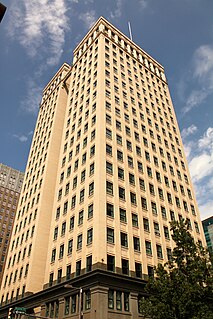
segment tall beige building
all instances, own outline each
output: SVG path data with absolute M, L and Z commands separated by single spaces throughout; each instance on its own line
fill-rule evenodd
M 0 284 L 1 284 L 4 267 L 6 259 L 7 253 L 12 231 L 15 216 L 22 185 L 24 176 L 24 173 L 19 171 L 0 163 Z
M 44 90 L 27 166 L 21 198 L 15 223 L 1 289 L 1 302 L 0 319 L 5 317 L 9 306 L 25 306 L 29 312 L 37 311 L 48 317 L 61 318 L 65 317 L 80 318 L 79 309 L 81 303 L 82 318 L 140 318 L 137 304 L 143 294 L 143 287 L 148 275 L 152 275 L 154 265 L 167 261 L 170 257 L 173 246 L 169 228 L 170 220 L 186 218 L 195 239 L 204 243 L 203 231 L 184 152 L 180 134 L 163 67 L 127 37 L 102 17 L 101 17 L 75 49 L 72 66 L 64 64 L 49 83 Z

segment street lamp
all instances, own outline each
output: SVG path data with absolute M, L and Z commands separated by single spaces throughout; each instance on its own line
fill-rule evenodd
M 79 296 L 78 303 L 79 315 L 79 319 L 83 319 L 82 304 L 82 293 L 83 291 L 81 287 L 80 288 L 78 287 L 73 286 L 69 284 L 65 284 L 64 287 L 65 288 L 71 289 L 75 289 L 79 290 Z

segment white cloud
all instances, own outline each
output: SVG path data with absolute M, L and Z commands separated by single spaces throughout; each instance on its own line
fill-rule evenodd
M 208 176 L 213 173 L 213 158 L 212 154 L 203 153 L 199 155 L 194 157 L 190 162 L 189 165 L 191 176 L 194 182 L 200 181 L 201 180 L 205 177 Z
M 209 127 L 200 138 L 196 141 L 192 140 L 187 142 L 185 148 L 189 164 L 189 168 L 194 185 L 196 194 L 197 194 L 198 202 L 202 218 L 205 218 L 212 214 L 213 202 L 213 140 L 213 128 Z M 193 131 L 193 127 L 192 125 L 191 131 Z
M 66 7 L 65 0 L 32 0 L 30 1 L 20 0 L 18 5 L 11 6 L 10 16 L 10 20 L 8 28 L 8 31 L 11 37 L 19 41 L 22 46 L 26 49 L 28 55 L 35 57 L 36 55 L 41 56 L 45 53 L 48 57 L 45 62 L 49 65 L 55 65 L 59 62 L 63 49 L 65 38 L 65 30 L 69 28 L 68 19 L 66 15 L 67 8 Z
M 210 149 L 208 150 L 213 151 L 213 128 L 209 127 L 211 128 L 208 128 L 204 135 L 200 140 L 199 138 L 198 144 L 199 148 L 204 149 Z
M 148 1 L 146 0 L 139 0 L 139 4 L 143 10 L 144 9 L 147 7 L 148 3 Z
M 202 45 L 195 51 L 194 58 L 194 68 L 195 66 L 194 72 L 194 76 L 200 78 L 202 78 L 210 73 L 213 69 L 213 46 L 207 45 Z
M 91 28 L 96 21 L 97 20 L 95 11 L 94 10 L 90 10 L 90 11 L 83 13 L 82 12 L 79 16 L 79 19 L 83 21 L 87 29 Z
M 213 200 L 209 199 L 211 200 L 208 200 L 208 201 L 204 203 L 199 205 L 199 209 L 201 218 L 201 220 L 203 220 L 211 216 L 212 216 Z
M 183 112 L 184 114 L 190 111 L 191 109 L 200 104 L 206 99 L 209 94 L 209 91 L 203 88 L 199 90 L 193 90 L 188 97 L 186 101 L 186 105 L 183 109 Z
M 188 136 L 196 132 L 197 130 L 197 128 L 193 123 L 190 127 L 186 128 L 183 129 L 181 133 L 182 137 L 182 138 L 186 138 Z
M 42 91 L 42 87 L 36 84 L 36 83 L 34 80 L 30 79 L 27 84 L 28 86 L 26 90 L 26 95 L 21 104 L 21 106 L 22 110 L 26 111 L 26 112 L 34 114 L 37 114 L 39 106 L 40 100 L 41 102 Z
M 124 0 L 116 0 L 115 3 L 116 1 L 116 6 L 114 10 L 110 12 L 110 18 L 112 19 L 116 19 L 120 17 L 121 17 L 122 13 L 122 5 Z
M 203 45 L 195 50 L 193 57 L 193 61 L 191 70 L 188 75 L 187 81 L 183 81 L 185 87 L 192 83 L 196 88 L 185 98 L 186 104 L 183 109 L 184 114 L 190 111 L 195 107 L 201 105 L 213 92 L 213 46 L 209 45 Z
M 23 143 L 24 142 L 28 141 L 29 137 L 32 136 L 33 132 L 34 131 L 31 131 L 26 134 L 13 134 L 12 136 L 17 139 L 21 142 Z

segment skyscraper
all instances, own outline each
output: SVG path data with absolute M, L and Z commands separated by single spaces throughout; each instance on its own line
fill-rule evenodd
M 5 165 L 0 163 L 0 283 L 1 285 L 2 276 L 10 239 L 14 220 L 19 198 L 24 177 L 24 173 L 17 170 L 11 168 Z
M 110 318 L 117 315 L 120 319 L 127 314 L 135 318 L 139 317 L 137 303 L 143 294 L 143 287 L 148 275 L 152 275 L 154 266 L 169 259 L 173 245 L 169 229 L 169 221 L 176 219 L 185 218 L 196 241 L 204 242 L 204 235 L 184 153 L 183 146 L 163 67 L 159 63 L 103 18 L 100 18 L 75 49 L 72 67 L 65 63 L 45 88 L 43 94 L 26 170 L 25 178 L 5 271 L 1 289 L 2 316 L 5 315 L 8 305 L 23 305 L 31 311 L 39 306 L 42 315 L 61 318 L 72 314 L 80 317 L 79 307 L 86 318 Z

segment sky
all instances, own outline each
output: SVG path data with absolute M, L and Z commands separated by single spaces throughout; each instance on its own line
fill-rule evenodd
M 71 64 L 73 50 L 97 19 L 103 16 L 125 34 L 129 37 L 128 24 L 130 20 L 133 37 L 133 41 L 164 66 L 174 106 L 182 136 L 191 174 L 202 219 L 213 215 L 213 18 L 213 0 L 207 0 L 40 0 L 0 0 L 8 8 L 0 26 L 0 162 L 19 170 L 24 171 L 29 151 L 43 89 L 55 73 L 64 62 Z

